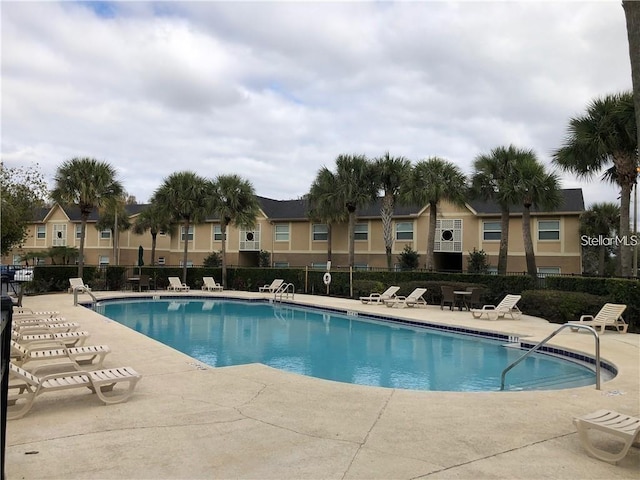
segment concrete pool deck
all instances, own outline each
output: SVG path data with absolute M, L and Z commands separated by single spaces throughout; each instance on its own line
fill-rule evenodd
M 602 408 L 637 416 L 640 412 L 640 335 L 607 331 L 601 338 L 601 357 L 617 366 L 620 373 L 597 390 L 593 386 L 553 391 L 468 393 L 415 391 L 350 385 L 291 374 L 258 364 L 214 369 L 83 307 L 74 307 L 72 294 L 54 294 L 24 298 L 24 305 L 35 310 L 58 310 L 68 321 L 76 321 L 92 334 L 87 344 L 108 344 L 112 350 L 104 367 L 131 366 L 143 375 L 131 399 L 124 403 L 104 406 L 95 395 L 74 390 L 46 394 L 37 398 L 32 409 L 24 418 L 7 422 L 5 473 L 7 479 L 194 479 L 198 478 L 281 479 L 417 479 L 421 478 L 564 479 L 638 479 L 640 475 L 640 449 L 634 447 L 617 466 L 589 457 L 581 446 L 571 418 Z M 469 312 L 441 311 L 439 307 L 392 309 L 351 300 L 296 294 L 294 302 L 503 332 L 540 341 L 559 326 L 526 315 L 520 320 L 474 320 Z M 588 333 L 566 331 L 553 338 L 551 344 L 593 355 L 595 339 Z M 266 294 L 227 291 L 202 295 L 215 297 L 268 298 Z M 596 433 L 599 446 L 615 448 L 617 442 Z M 96 292 L 98 298 L 137 296 L 118 292 Z M 162 295 L 181 296 L 171 292 L 151 292 Z

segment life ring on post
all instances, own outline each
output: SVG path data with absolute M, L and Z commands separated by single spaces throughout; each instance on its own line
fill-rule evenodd
M 323 277 L 323 281 L 325 285 L 329 285 L 331 283 L 332 277 L 331 279 L 331 274 L 328 272 L 326 272 Z

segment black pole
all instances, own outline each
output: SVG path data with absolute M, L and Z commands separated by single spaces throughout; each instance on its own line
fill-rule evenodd
M 1 435 L 0 440 L 1 455 L 0 464 L 0 477 L 5 480 L 5 457 L 6 435 L 7 407 L 9 375 L 11 327 L 12 326 L 13 300 L 7 295 L 2 295 L 0 302 L 1 309 L 0 344 L 1 386 L 1 399 L 2 405 L 0 423 L 1 421 L 0 430 Z

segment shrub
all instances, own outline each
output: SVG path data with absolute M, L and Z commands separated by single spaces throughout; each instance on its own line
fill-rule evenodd
M 584 314 L 590 314 L 595 315 L 600 309 L 604 303 L 607 303 L 607 297 L 603 296 L 580 292 L 573 292 L 553 290 L 528 290 L 521 293 L 523 294 L 518 306 L 525 314 L 540 317 L 552 323 L 563 324 L 569 321 L 574 321 L 579 320 L 580 316 Z

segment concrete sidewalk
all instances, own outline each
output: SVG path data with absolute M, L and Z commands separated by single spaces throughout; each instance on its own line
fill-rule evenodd
M 589 457 L 581 446 L 571 418 L 603 407 L 636 416 L 640 413 L 640 335 L 608 332 L 601 336 L 602 357 L 617 366 L 620 374 L 597 391 L 593 386 L 555 391 L 467 393 L 411 391 L 344 384 L 287 373 L 259 364 L 214 369 L 87 309 L 73 306 L 73 295 L 59 294 L 24 298 L 24 305 L 35 310 L 58 310 L 70 321 L 77 321 L 92 334 L 88 344 L 109 344 L 113 351 L 105 361 L 105 367 L 130 365 L 144 376 L 132 398 L 127 403 L 105 406 L 90 392 L 66 391 L 40 396 L 25 418 L 7 422 L 6 479 L 190 479 L 201 478 L 284 479 L 414 479 L 418 478 L 571 479 L 638 479 L 640 475 L 640 450 L 635 448 L 616 466 Z M 296 294 L 295 302 L 481 328 L 540 340 L 558 327 L 540 319 L 524 316 L 522 320 L 474 321 L 468 312 L 441 311 L 439 307 L 397 309 L 365 305 L 357 301 Z M 566 332 L 553 339 L 553 344 L 593 354 L 593 337 L 587 334 Z M 267 297 L 256 293 L 224 291 L 207 296 Z M 610 440 L 602 434 L 600 446 L 606 446 Z M 97 293 L 100 298 L 110 296 L 109 292 Z

